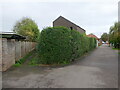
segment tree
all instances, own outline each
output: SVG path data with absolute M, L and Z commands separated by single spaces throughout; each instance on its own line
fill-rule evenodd
M 109 42 L 113 44 L 115 48 L 120 48 L 120 22 L 115 22 L 113 26 L 110 27 L 109 36 Z
M 108 42 L 109 35 L 107 33 L 103 33 L 101 36 L 102 41 L 106 42 L 107 40 Z
M 26 40 L 32 41 L 36 41 L 39 35 L 39 30 L 37 24 L 30 18 L 25 17 L 21 19 L 22 20 L 17 21 L 14 27 L 13 26 L 13 31 L 16 33 L 26 37 L 28 39 Z

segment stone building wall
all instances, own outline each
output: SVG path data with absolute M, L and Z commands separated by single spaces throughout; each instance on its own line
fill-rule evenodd
M 60 26 L 62 26 L 67 27 L 67 28 L 76 30 L 81 33 L 85 33 L 87 32 L 75 24 L 61 16 L 59 18 L 54 21 L 53 22 L 53 27 Z
M 77 30 L 77 27 L 73 24 L 70 22 L 69 22 L 63 18 L 59 18 L 59 19 L 53 22 L 53 27 L 59 26 L 63 26 L 69 28 L 69 30 L 72 26 L 72 30 L 73 29 Z

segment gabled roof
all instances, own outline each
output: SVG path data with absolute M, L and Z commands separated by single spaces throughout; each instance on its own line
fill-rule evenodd
M 96 35 L 92 34 L 90 34 L 86 36 L 91 37 L 98 39 L 96 40 L 100 40 L 99 39 Z
M 59 19 L 62 18 L 71 23 L 83 30 L 85 31 L 87 30 L 85 30 L 79 26 L 67 19 L 62 16 L 59 16 L 56 20 L 52 21 L 54 22 Z

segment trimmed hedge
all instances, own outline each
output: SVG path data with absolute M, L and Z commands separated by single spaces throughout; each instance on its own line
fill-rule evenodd
M 63 27 L 49 27 L 43 30 L 42 31 L 39 39 L 38 46 L 38 52 L 39 56 L 40 60 L 39 58 L 39 63 L 46 64 L 55 64 L 68 63 L 81 56 L 85 53 L 95 48 L 96 46 L 96 40 L 95 38 L 91 38 L 84 36 L 86 35 L 81 34 L 77 31 L 75 30 L 71 30 L 67 28 Z
M 95 48 L 96 46 L 96 39 L 94 38 L 87 37 L 86 35 L 82 34 L 79 33 L 79 32 L 75 30 L 71 30 L 72 40 L 72 48 L 73 46 L 72 51 L 72 59 L 75 60 L 73 59 L 77 58 L 81 56 L 85 53 Z

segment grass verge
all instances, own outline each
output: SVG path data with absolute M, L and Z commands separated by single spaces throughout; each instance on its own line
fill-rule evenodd
M 27 62 L 28 65 L 37 66 L 61 66 L 68 65 L 74 63 L 77 59 L 71 62 L 66 62 L 55 64 L 41 64 L 40 60 L 41 62 L 40 58 L 39 58 L 36 50 L 34 50 L 30 52 L 25 56 L 15 63 L 13 66 L 18 67 L 22 65 L 28 58 L 29 60 L 28 64 Z M 78 59 L 82 57 L 86 56 L 86 54 L 87 54 L 93 51 L 94 50 L 90 51 L 87 53 L 86 53 L 80 57 Z
M 15 63 L 13 66 L 18 67 L 22 65 L 31 55 L 36 51 L 34 50 L 30 52 L 24 56 L 24 57 L 17 61 Z
M 38 61 L 39 59 L 37 55 L 37 52 L 33 52 L 35 53 L 34 56 L 33 56 L 28 64 L 30 65 L 34 65 L 32 66 L 37 65 L 38 65 Z
M 28 64 L 34 66 L 62 66 L 69 65 L 77 61 L 86 56 L 90 53 L 96 49 L 94 49 L 92 50 L 88 52 L 87 52 L 80 57 L 79 57 L 74 60 L 70 62 L 66 62 L 55 64 L 41 64 L 41 62 L 39 61 L 41 61 L 39 57 L 38 56 L 37 52 L 35 50 L 34 55 L 35 56 L 31 57 L 31 59 Z
M 117 53 L 120 54 L 120 52 Z
M 120 50 L 120 48 L 111 48 L 114 50 Z
M 29 63 L 29 65 L 38 66 L 53 66 L 64 65 L 71 64 L 67 62 L 64 62 L 61 64 L 62 63 L 58 64 L 39 64 L 41 63 L 37 54 L 37 52 L 31 59 Z

